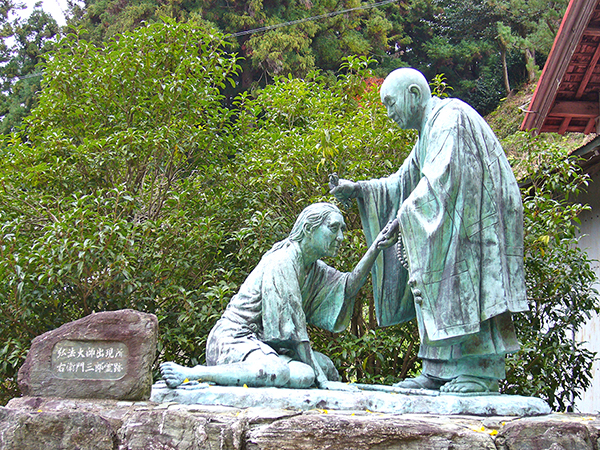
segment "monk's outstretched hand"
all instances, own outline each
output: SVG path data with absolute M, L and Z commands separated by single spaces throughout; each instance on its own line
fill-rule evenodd
M 350 206 L 350 199 L 362 196 L 359 184 L 350 180 L 340 179 L 336 173 L 334 173 L 329 175 L 329 184 L 330 194 L 331 194 L 346 207 Z

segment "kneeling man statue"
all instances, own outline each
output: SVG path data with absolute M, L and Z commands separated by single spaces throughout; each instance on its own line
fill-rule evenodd
M 352 273 L 342 273 L 323 263 L 320 258 L 335 256 L 343 239 L 345 224 L 342 214 L 334 204 L 317 203 L 306 207 L 299 216 L 288 238 L 275 244 L 264 256 L 242 285 L 209 335 L 206 347 L 206 366 L 184 367 L 170 361 L 161 364 L 161 371 L 167 385 L 173 389 L 187 380 L 200 380 L 231 386 L 308 388 L 315 384 L 321 389 L 356 389 L 338 381 L 340 377 L 329 357 L 312 350 L 307 330 L 308 323 L 329 331 L 338 332 L 346 328 L 353 312 L 354 298 L 365 281 L 381 249 L 396 243 L 398 222 L 394 220 L 380 231 Z

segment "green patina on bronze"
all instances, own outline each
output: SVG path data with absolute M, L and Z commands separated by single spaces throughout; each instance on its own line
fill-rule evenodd
M 381 88 L 381 98 L 390 116 L 402 129 L 417 129 L 419 137 L 411 153 L 396 173 L 386 178 L 356 182 L 341 180 L 331 186 L 333 194 L 341 201 L 357 198 L 367 242 L 372 242 L 382 225 L 395 218 L 400 221 L 401 239 L 408 261 L 408 270 L 402 266 L 394 248 L 384 250 L 376 262 L 373 271 L 376 311 L 379 324 L 383 327 L 417 318 L 422 342 L 419 355 L 423 360 L 423 376 L 399 383 L 401 387 L 414 388 L 423 387 L 458 393 L 497 391 L 497 380 L 505 377 L 504 354 L 519 350 L 510 314 L 527 310 L 523 263 L 523 213 L 520 193 L 513 173 L 498 140 L 480 115 L 469 106 L 457 99 L 442 100 L 432 96 L 427 82 L 421 73 L 413 69 L 398 69 L 387 77 Z
M 330 190 L 342 203 L 356 197 L 369 249 L 352 273 L 341 273 L 319 260 L 336 254 L 346 228 L 341 213 L 335 206 L 325 203 L 311 205 L 302 212 L 287 239 L 274 245 L 246 280 L 211 333 L 207 342 L 207 366 L 184 367 L 168 362 L 160 366 L 167 385 L 177 387 L 187 379 L 208 381 L 223 385 L 307 388 L 314 384 L 324 389 L 357 389 L 337 382 L 338 374 L 328 357 L 312 351 L 306 328 L 309 323 L 331 331 L 342 331 L 348 324 L 356 293 L 372 268 L 377 321 L 384 327 L 417 318 L 421 339 L 420 356 L 423 360 L 423 374 L 414 379 L 405 380 L 396 386 L 408 389 L 433 389 L 456 394 L 497 393 L 499 379 L 505 378 L 504 356 L 519 349 L 510 314 L 527 310 L 523 264 L 523 213 L 519 188 L 498 140 L 479 114 L 459 100 L 433 98 L 423 74 L 412 69 L 397 69 L 383 83 L 380 96 L 389 116 L 403 129 L 417 129 L 420 138 L 398 172 L 384 179 L 355 182 L 338 178 L 335 174 L 330 177 Z M 401 235 L 397 248 L 391 246 L 397 241 L 398 227 Z
M 318 203 L 309 206 L 300 214 L 288 238 L 275 244 L 263 257 L 231 300 L 226 310 L 209 335 L 207 342 L 207 365 L 187 368 L 168 361 L 160 366 L 168 387 L 177 387 L 187 379 L 209 381 L 222 385 L 243 386 L 264 386 L 306 388 L 314 384 L 323 389 L 347 390 L 356 389 L 338 381 L 339 375 L 329 358 L 311 349 L 306 324 L 311 324 L 333 332 L 339 332 L 347 327 L 352 313 L 355 296 L 365 281 L 380 250 L 396 242 L 398 223 L 386 224 L 373 240 L 367 252 L 352 272 L 342 273 L 322 262 L 321 258 L 335 256 L 342 242 L 345 225 L 341 212 L 334 204 Z

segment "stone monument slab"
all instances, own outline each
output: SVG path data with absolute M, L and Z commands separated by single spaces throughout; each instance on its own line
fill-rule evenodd
M 19 371 L 18 379 L 19 387 L 24 395 L 31 396 L 73 398 L 97 398 L 131 400 L 144 400 L 149 398 L 152 384 L 152 365 L 155 358 L 158 328 L 157 318 L 153 315 L 131 310 L 116 311 L 96 313 L 62 326 L 35 338 L 24 364 Z

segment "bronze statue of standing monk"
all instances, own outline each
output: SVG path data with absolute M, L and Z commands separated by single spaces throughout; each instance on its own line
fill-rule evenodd
M 432 98 L 428 83 L 419 71 L 402 68 L 391 73 L 381 86 L 381 99 L 390 116 L 402 129 L 417 129 L 419 137 L 411 153 L 396 173 L 386 178 L 364 181 L 335 180 L 330 185 L 332 193 L 342 202 L 356 197 L 368 243 L 372 242 L 383 225 L 396 218 L 400 221 L 401 250 L 409 264 L 404 268 L 394 248 L 384 250 L 372 269 L 377 318 L 380 326 L 388 326 L 417 318 L 421 341 L 419 355 L 423 361 L 422 375 L 397 383 L 398 387 L 432 389 L 456 393 L 490 393 L 498 391 L 498 380 L 505 378 L 505 354 L 519 350 L 510 314 L 527 310 L 523 263 L 523 213 L 520 193 L 514 175 L 497 138 L 481 116 L 461 100 Z

